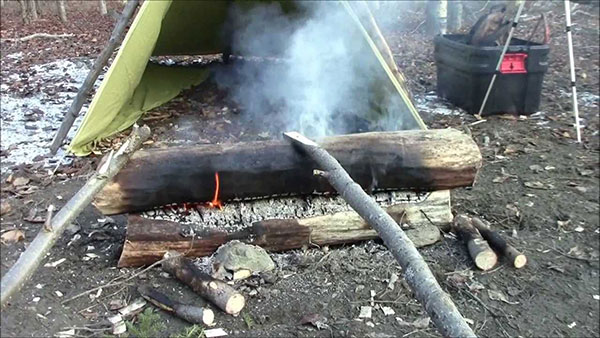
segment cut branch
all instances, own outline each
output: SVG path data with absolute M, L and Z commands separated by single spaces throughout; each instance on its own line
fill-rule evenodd
M 491 229 L 489 225 L 478 217 L 473 217 L 471 221 L 473 225 L 481 234 L 484 239 L 489 243 L 492 248 L 500 253 L 508 259 L 512 264 L 516 268 L 521 268 L 525 266 L 527 262 L 527 257 L 509 244 L 506 241 L 501 235 Z
M 457 215 L 454 220 L 453 225 L 453 230 L 467 245 L 468 251 L 476 266 L 480 269 L 485 271 L 494 267 L 497 262 L 497 255 L 491 248 L 486 240 L 481 235 L 477 229 L 473 225 L 470 218 L 464 215 Z
M 284 133 L 301 152 L 306 154 L 318 164 L 320 169 L 329 173 L 328 180 L 352 208 L 375 229 L 404 271 L 406 280 L 409 285 L 442 335 L 450 337 L 476 337 L 455 306 L 450 298 L 441 288 L 427 265 L 410 240 L 390 215 L 385 212 L 375 201 L 364 192 L 360 185 L 354 182 L 337 160 L 324 149 L 312 142 L 305 142 L 306 139 L 297 133 Z
M 212 201 L 215 190 L 215 171 L 220 175 L 220 201 L 263 198 L 286 195 L 299 195 L 317 193 L 335 193 L 334 189 L 324 177 L 312 175 L 317 165 L 313 160 L 300 156 L 286 141 L 264 141 L 229 144 L 219 144 L 147 150 L 136 153 L 131 162 L 97 197 L 94 204 L 103 214 L 111 214 L 146 210 L 159 206 L 175 203 Z M 472 185 L 481 163 L 481 155 L 477 146 L 469 136 L 452 129 L 422 131 L 378 132 L 335 136 L 323 139 L 323 146 L 335 156 L 359 185 L 372 191 L 389 190 L 403 190 L 432 191 Z
M 203 324 L 211 327 L 214 323 L 214 314 L 211 309 L 180 303 L 169 298 L 169 297 L 154 289 L 149 287 L 139 287 L 138 290 L 142 297 L 148 301 L 161 309 L 171 313 L 182 319 L 194 324 Z
M 150 135 L 150 129 L 146 126 L 139 128 L 135 126 L 131 135 L 114 157 L 107 162 L 106 169 L 93 175 L 86 183 L 61 209 L 52 220 L 48 226 L 49 230 L 42 229 L 13 266 L 3 277 L 1 281 L 1 305 L 4 306 L 8 299 L 21 287 L 37 268 L 47 253 L 66 228 L 92 200 L 96 193 L 102 189 L 107 183 L 125 164 L 133 152 L 137 150 Z
M 208 300 L 225 312 L 229 314 L 236 315 L 242 310 L 245 304 L 245 298 L 228 284 L 209 275 L 199 270 L 190 260 L 185 258 L 180 254 L 176 252 L 168 252 L 164 256 L 165 260 L 162 264 L 163 270 L 176 277 L 190 287 L 202 297 Z
M 30 35 L 19 38 L 5 38 L 0 40 L 3 42 L 25 42 L 33 39 L 40 38 L 48 38 L 53 39 L 64 38 L 73 37 L 76 35 L 72 34 L 57 34 L 39 33 L 35 33 Z
M 93 66 L 83 83 L 79 89 L 77 94 L 65 116 L 59 129 L 50 147 L 51 154 L 55 154 L 62 144 L 85 102 L 88 95 L 100 73 L 114 51 L 123 38 L 127 25 L 134 13 L 139 0 L 129 0 L 119 20 L 116 25 L 106 46 L 95 61 Z
M 196 257 L 211 255 L 217 248 L 231 240 L 239 240 L 246 243 L 260 246 L 270 251 L 282 251 L 310 246 L 334 245 L 378 238 L 377 232 L 370 227 L 354 210 L 332 214 L 301 219 L 273 219 L 256 222 L 251 226 L 236 232 L 213 231 L 196 234 L 193 238 L 181 236 L 190 227 L 176 222 L 153 220 L 134 215 L 128 217 L 127 233 L 122 253 L 119 262 L 119 267 L 130 267 L 147 265 L 161 259 L 165 252 L 172 251 L 185 252 L 187 256 Z M 391 206 L 385 209 L 397 221 L 407 225 L 411 228 L 405 232 L 417 247 L 434 244 L 441 237 L 438 228 L 450 223 L 452 219 L 449 202 L 449 191 L 437 191 L 430 194 L 425 200 L 418 203 L 404 203 Z

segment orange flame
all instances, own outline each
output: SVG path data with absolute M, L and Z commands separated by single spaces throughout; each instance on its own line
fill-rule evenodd
M 220 184 L 219 176 L 218 172 L 215 172 L 215 185 L 216 183 L 214 196 L 212 200 L 213 201 L 211 201 L 207 203 L 209 207 L 213 208 L 217 208 L 221 211 L 223 209 L 223 205 L 221 201 L 219 200 Z

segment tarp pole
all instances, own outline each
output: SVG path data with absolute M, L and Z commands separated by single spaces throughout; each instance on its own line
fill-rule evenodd
M 64 118 L 58 131 L 50 147 L 50 153 L 55 154 L 62 144 L 73 124 L 75 120 L 78 116 L 88 95 L 100 73 L 110 57 L 116 49 L 123 38 L 128 23 L 135 12 L 138 4 L 139 0 L 129 0 L 122 13 L 120 18 L 112 32 L 108 43 L 104 49 L 95 61 L 91 69 L 83 83 L 79 89 L 77 94 Z
M 574 56 L 572 38 L 571 27 L 571 23 L 570 0 L 564 0 L 567 36 L 569 57 L 570 73 L 571 83 L 573 112 L 575 117 L 575 123 L 577 139 L 577 143 L 581 143 L 581 139 L 580 120 L 579 116 L 577 95 L 576 84 L 576 80 L 574 60 Z
M 491 80 L 481 106 L 478 113 L 478 116 L 481 116 L 486 104 L 492 89 L 503 60 L 511 40 L 515 29 L 518 24 L 518 22 L 520 15 L 526 1 L 521 1 L 511 27 L 508 37 L 505 43 Z

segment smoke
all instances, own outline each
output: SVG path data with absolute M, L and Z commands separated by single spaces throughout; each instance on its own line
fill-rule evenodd
M 230 12 L 230 25 L 228 31 L 231 41 L 232 54 L 247 57 L 276 57 L 278 61 L 262 62 L 245 61 L 236 63 L 234 67 L 224 67 L 215 74 L 217 84 L 227 89 L 234 101 L 242 106 L 247 119 L 256 123 L 267 123 L 277 132 L 296 130 L 310 137 L 318 137 L 335 134 L 362 132 L 370 130 L 396 130 L 411 127 L 412 119 L 400 110 L 403 104 L 397 95 L 386 95 L 375 75 L 383 71 L 363 40 L 362 33 L 338 2 L 296 2 L 302 7 L 297 16 L 286 16 L 278 3 L 259 4 L 246 9 L 235 5 Z M 374 110 L 382 111 L 375 116 L 385 118 L 374 118 Z M 273 111 L 277 111 L 273 116 L 267 115 Z

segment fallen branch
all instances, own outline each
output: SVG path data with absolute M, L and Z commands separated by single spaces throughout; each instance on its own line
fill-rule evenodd
M 176 252 L 167 252 L 164 257 L 166 260 L 162 263 L 163 270 L 176 277 L 190 287 L 201 296 L 214 304 L 222 310 L 229 314 L 236 315 L 242 310 L 245 304 L 245 298 L 231 286 L 226 283 L 200 271 L 190 260 L 185 258 L 180 254 Z
M 146 126 L 139 128 L 135 125 L 132 132 L 128 139 L 119 150 L 116 155 L 106 162 L 67 203 L 56 215 L 48 226 L 48 230 L 42 229 L 13 266 L 4 276 L 1 281 L 1 296 L 0 302 L 3 307 L 10 296 L 16 292 L 35 271 L 50 249 L 66 228 L 80 213 L 90 203 L 93 198 L 125 164 L 133 152 L 137 150 L 150 135 L 150 129 Z
M 51 154 L 55 154 L 62 144 L 86 100 L 87 96 L 108 60 L 124 36 L 127 24 L 135 12 L 138 4 L 139 0 L 129 0 L 119 20 L 116 25 L 106 46 L 95 61 L 93 66 L 77 93 L 77 94 L 68 110 L 56 135 L 50 147 Z
M 482 236 L 472 223 L 470 218 L 464 215 L 457 215 L 454 220 L 452 229 L 467 245 L 469 253 L 475 264 L 480 269 L 486 271 L 494 267 L 497 262 L 497 256 L 488 243 Z
M 203 324 L 208 326 L 212 326 L 214 322 L 214 314 L 211 309 L 180 303 L 169 298 L 169 297 L 154 289 L 149 287 L 139 287 L 138 292 L 148 301 L 161 309 L 174 314 L 176 316 L 194 324 Z
M 479 218 L 474 216 L 471 220 L 473 225 L 480 233 L 483 238 L 489 243 L 492 248 L 500 253 L 508 259 L 509 259 L 512 264 L 515 268 L 521 268 L 526 265 L 527 261 L 527 257 L 509 244 L 499 234 L 491 229 L 489 225 Z
M 392 217 L 379 207 L 379 205 L 357 185 L 335 158 L 317 144 L 297 132 L 283 133 L 295 145 L 317 163 L 321 169 L 325 171 L 327 179 L 353 209 L 371 225 L 377 232 L 403 269 L 407 282 L 442 335 L 449 337 L 475 337 L 475 335 L 455 306 L 449 296 L 443 291 L 420 254 Z
M 16 38 L 7 38 L 1 39 L 1 42 L 24 42 L 37 38 L 49 38 L 53 39 L 64 38 L 73 37 L 76 35 L 72 34 L 57 34 L 39 33 L 35 33 L 24 37 Z

